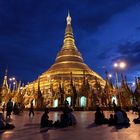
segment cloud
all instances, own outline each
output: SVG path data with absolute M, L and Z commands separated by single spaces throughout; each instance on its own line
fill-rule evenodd
M 138 65 L 140 65 L 140 60 L 139 62 L 140 58 L 140 42 L 138 41 L 133 43 L 131 42 L 126 42 L 122 44 L 121 43 L 118 47 L 118 51 L 117 49 L 118 56 L 113 58 L 112 61 L 114 61 L 125 60 L 127 63 L 128 61 L 128 63 L 130 67 L 134 67 Z
M 112 48 L 106 48 L 108 49 L 103 48 L 105 49 L 100 53 L 99 52 L 98 59 L 100 60 L 104 60 L 110 57 L 111 56 L 113 56 L 111 54 L 113 50 Z
M 109 22 L 111 18 L 115 15 L 127 10 L 128 8 L 133 6 L 139 2 L 139 0 L 86 0 L 81 2 L 81 0 L 71 1 L 60 0 L 57 2 L 54 0 L 49 1 L 47 0 L 38 1 L 36 0 L 23 0 L 21 1 L 17 0 L 13 1 L 9 0 L 1 0 L 0 3 L 0 65 L 0 69 L 2 66 L 4 70 L 6 66 L 9 66 L 9 70 L 14 74 L 22 75 L 21 76 L 25 81 L 38 75 L 38 73 L 45 71 L 53 63 L 57 53 L 59 50 L 63 41 L 64 30 L 66 23 L 65 18 L 67 14 L 69 8 L 72 16 L 72 21 L 74 21 L 73 28 L 74 26 L 74 34 L 78 33 L 77 34 L 78 42 L 82 48 L 79 48 L 80 52 L 83 52 L 83 56 L 85 53 L 85 57 L 89 57 L 97 53 L 97 49 L 100 50 L 95 46 L 99 46 L 100 41 L 93 38 L 87 38 L 94 32 L 92 31 L 97 31 L 99 27 L 105 23 Z M 105 50 L 99 57 L 99 59 L 107 59 L 112 50 Z M 82 47 L 86 45 L 86 48 Z M 122 56 L 124 54 L 122 51 Z M 94 61 L 89 59 L 87 60 Z

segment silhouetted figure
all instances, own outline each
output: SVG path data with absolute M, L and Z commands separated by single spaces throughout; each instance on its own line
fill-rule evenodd
M 33 101 L 32 99 L 31 104 L 29 110 L 29 118 L 31 115 L 31 113 L 34 117 L 34 110 Z
M 7 123 L 4 119 L 4 117 L 2 113 L 0 113 L 0 130 L 7 130 L 15 128 L 16 127 L 12 124 Z
M 9 117 L 10 118 L 12 110 L 13 110 L 13 103 L 10 98 L 9 100 L 6 107 L 7 112 L 6 117 L 7 119 Z
M 129 121 L 130 121 L 128 117 L 126 112 L 123 110 L 122 110 L 120 106 L 118 107 L 116 107 L 115 110 L 115 115 L 114 116 L 115 120 L 115 124 L 117 128 L 129 127 L 130 125 Z
M 65 109 L 64 107 L 63 112 L 60 117 L 60 121 L 58 120 L 54 122 L 53 126 L 55 127 L 62 128 L 70 126 L 69 125 L 69 118 L 68 113 L 66 107 Z
M 116 125 L 123 125 L 124 121 L 123 113 L 122 112 L 121 107 L 116 107 L 115 110 L 115 115 L 114 116 Z
M 72 126 L 77 124 L 76 118 L 75 117 L 72 112 L 74 111 L 70 108 L 69 109 L 68 115 L 69 119 L 69 125 Z
M 53 121 L 51 120 L 49 120 L 48 112 L 49 114 L 49 112 L 47 108 L 46 108 L 44 113 L 43 114 L 41 118 L 41 128 L 48 127 L 52 127 L 53 125 Z
M 113 114 L 110 114 L 110 117 L 108 121 L 109 126 L 111 126 L 115 125 L 115 120 Z
M 103 111 L 99 108 L 101 107 L 97 107 L 96 109 L 95 116 L 95 123 L 98 124 L 104 124 L 108 122 L 108 121 L 105 117 Z
M 131 124 L 129 123 L 130 121 L 128 117 L 126 112 L 123 110 L 121 110 L 122 114 L 123 114 L 123 118 L 124 120 L 123 125 L 128 126 Z
M 115 111 L 116 105 L 115 100 L 113 100 L 113 105 Z
M 76 125 L 77 122 L 75 117 L 72 113 L 73 111 L 69 106 L 65 106 L 63 109 L 63 113 L 61 114 L 60 121 L 58 120 L 54 123 L 54 127 L 58 127 L 62 128 L 70 126 Z
M 63 114 L 61 114 L 60 121 L 60 127 L 68 127 L 70 122 L 68 121 L 70 121 L 69 118 L 68 114 L 68 110 L 66 108 L 63 110 Z

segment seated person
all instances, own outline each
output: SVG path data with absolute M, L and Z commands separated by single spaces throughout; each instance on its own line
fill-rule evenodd
M 124 120 L 123 124 L 126 125 L 130 125 L 129 121 L 130 123 L 130 121 L 128 117 L 126 112 L 124 110 L 120 111 L 122 112 Z
M 105 117 L 103 111 L 101 111 L 100 107 L 98 107 L 96 108 L 95 117 L 95 123 L 98 124 L 104 124 L 108 122 L 108 121 Z
M 68 127 L 70 122 L 69 118 L 69 114 L 67 113 L 69 113 L 67 109 L 66 108 L 63 110 L 63 114 L 61 114 L 60 123 L 60 127 Z
M 61 114 L 60 121 L 59 120 L 54 123 L 54 127 L 58 127 L 62 128 L 74 125 L 76 124 L 76 119 L 74 115 L 72 113 L 72 109 L 71 109 L 66 106 L 63 110 L 63 114 Z
M 122 112 L 121 107 L 116 107 L 115 110 L 115 114 L 114 117 L 116 126 L 117 125 L 123 125 L 124 121 L 123 113 Z
M 69 109 L 68 113 L 69 125 L 71 126 L 76 125 L 77 122 L 75 117 L 72 112 L 74 111 L 70 108 Z
M 49 112 L 47 108 L 46 108 L 44 113 L 41 118 L 41 126 L 42 128 L 47 127 L 52 127 L 53 125 L 53 121 L 51 120 L 49 120 L 48 112 L 49 114 Z
M 110 114 L 110 117 L 108 121 L 109 126 L 111 126 L 115 125 L 115 120 L 113 114 Z
M 0 113 L 0 130 L 6 130 L 15 128 L 16 127 L 12 124 L 7 123 L 4 119 L 4 117 L 2 113 Z

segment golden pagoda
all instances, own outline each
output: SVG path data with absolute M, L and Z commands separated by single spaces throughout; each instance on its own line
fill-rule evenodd
M 89 101 L 89 97 L 91 98 L 92 93 L 91 92 L 96 88 L 95 85 L 95 79 L 98 79 L 98 81 L 103 88 L 105 85 L 105 81 L 95 72 L 90 69 L 83 61 L 83 59 L 75 44 L 75 41 L 71 24 L 71 19 L 69 12 L 68 15 L 66 19 L 67 23 L 65 31 L 64 39 L 62 48 L 61 49 L 58 53 L 56 57 L 55 62 L 48 70 L 40 75 L 37 80 L 34 81 L 30 83 L 25 87 L 28 99 L 26 97 L 26 102 L 29 102 L 28 103 L 35 98 L 36 99 L 38 91 L 38 81 L 40 81 L 40 88 L 42 95 L 44 98 L 44 103 L 45 105 L 48 101 L 51 107 L 55 107 L 60 106 L 58 105 L 62 103 L 62 97 L 64 101 L 65 100 L 67 99 L 71 105 L 74 97 L 74 95 L 76 95 L 76 104 L 75 106 L 79 107 L 92 106 L 92 100 Z M 82 90 L 83 87 L 88 90 Z M 87 84 L 88 86 L 90 88 L 87 88 Z M 62 93 L 63 90 L 63 95 Z

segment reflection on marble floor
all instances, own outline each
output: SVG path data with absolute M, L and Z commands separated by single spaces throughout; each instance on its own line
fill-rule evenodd
M 74 112 L 78 122 L 77 126 L 60 129 L 53 129 L 46 131 L 44 131 L 40 132 L 40 122 L 41 114 L 44 112 L 36 112 L 34 117 L 30 118 L 29 119 L 28 112 L 24 112 L 24 113 L 18 116 L 13 115 L 12 118 L 12 123 L 14 123 L 16 127 L 14 130 L 6 131 L 2 133 L 0 133 L 0 140 L 50 140 L 139 140 L 140 130 L 140 124 L 135 125 L 132 121 L 133 119 L 137 117 L 137 115 L 130 112 L 128 114 L 129 117 L 131 122 L 130 121 L 131 125 L 129 128 L 125 128 L 117 130 L 113 127 L 108 127 L 107 125 L 97 126 L 96 126 L 92 124 L 94 119 L 94 112 L 87 111 L 83 112 L 82 111 L 78 112 Z M 49 116 L 51 117 L 49 118 L 55 121 L 59 119 L 61 114 L 61 112 L 50 112 Z M 109 118 L 109 112 L 105 112 L 105 116 Z

